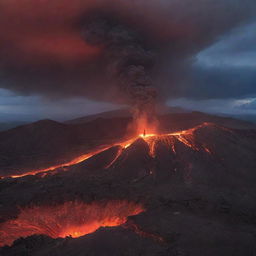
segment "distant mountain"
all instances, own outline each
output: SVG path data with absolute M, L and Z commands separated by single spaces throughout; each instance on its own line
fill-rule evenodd
M 17 173 L 21 173 L 25 170 L 46 168 L 50 166 L 69 161 L 78 156 L 85 153 L 103 143 L 109 143 L 125 136 L 129 119 L 120 119 L 116 118 L 114 124 L 111 119 L 98 119 L 84 124 L 76 125 L 70 125 L 57 122 L 50 120 L 43 120 L 33 123 L 17 127 L 6 131 L 0 132 L 0 176 L 3 175 Z
M 0 131 L 2 131 L 14 128 L 15 127 L 23 125 L 29 122 L 0 122 Z
M 66 121 L 65 123 L 70 124 L 78 124 L 87 122 L 92 121 L 98 118 L 103 118 L 107 119 L 114 118 L 118 118 L 123 117 L 121 118 L 127 117 L 131 117 L 131 113 L 129 109 L 118 109 L 120 110 L 116 110 L 104 112 L 98 114 L 90 115 L 83 117 L 78 118 Z M 160 115 L 172 113 L 182 113 L 191 112 L 178 107 L 161 107 L 158 112 L 159 112 Z
M 118 109 L 120 110 L 116 110 L 104 112 L 96 114 L 86 116 L 70 120 L 64 122 L 67 124 L 79 124 L 88 122 L 92 121 L 96 119 L 102 118 L 107 119 L 120 117 L 124 118 L 125 117 L 131 117 L 131 114 L 129 110 L 127 109 Z

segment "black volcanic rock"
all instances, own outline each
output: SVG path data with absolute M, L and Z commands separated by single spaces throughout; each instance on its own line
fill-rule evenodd
M 255 239 L 256 229 L 255 206 L 256 158 L 256 130 L 245 130 L 233 129 L 210 123 L 204 123 L 195 128 L 180 134 L 163 136 L 157 139 L 153 153 L 146 139 L 140 138 L 118 153 L 120 147 L 112 147 L 79 164 L 66 168 L 66 171 L 53 172 L 43 177 L 37 176 L 29 176 L 17 179 L 0 179 L 0 215 L 1 223 L 18 216 L 19 209 L 33 205 L 54 205 L 69 201 L 79 200 L 88 203 L 104 200 L 127 200 L 142 204 L 146 210 L 141 214 L 130 217 L 126 225 L 114 228 L 103 228 L 91 234 L 78 238 L 55 239 L 38 237 L 19 239 L 10 247 L 5 247 L 0 250 L 0 255 L 6 256 L 15 255 L 56 255 L 95 255 L 99 256 L 140 255 L 160 255 L 221 256 L 232 255 L 237 256 L 252 255 L 256 253 Z
M 92 150 L 103 144 L 109 144 L 119 141 L 127 135 L 129 135 L 129 125 L 131 121 L 131 117 L 105 118 L 101 117 L 89 121 L 74 123 L 60 123 L 50 120 L 43 120 L 30 124 L 17 127 L 7 131 L 0 132 L 0 176 L 5 176 L 21 174 L 28 171 L 36 169 L 43 169 L 70 161 L 75 158 Z M 172 132 L 192 128 L 204 122 L 212 122 L 234 128 L 249 129 L 255 129 L 256 126 L 248 122 L 227 118 L 219 117 L 198 112 L 188 113 L 170 114 L 159 117 L 161 125 L 160 129 L 164 132 Z
M 122 137 L 126 134 L 128 120 L 117 120 L 113 124 L 112 120 L 106 121 L 103 119 L 80 125 L 68 125 L 49 120 L 44 120 L 12 129 L 4 132 L 0 132 L 0 176 L 5 176 L 24 173 L 24 172 L 36 169 L 44 169 L 56 165 L 68 162 L 79 156 L 97 148 L 100 145 L 114 142 Z
M 255 240 L 254 233 L 255 227 L 248 225 L 239 223 L 238 219 L 228 220 L 231 214 L 224 214 L 208 212 L 203 208 L 202 202 L 194 199 L 182 202 L 169 202 L 168 205 L 162 206 L 148 211 L 141 215 L 132 217 L 141 228 L 141 229 L 149 233 L 159 233 L 172 245 L 176 252 L 179 251 L 183 255 L 202 255 L 213 256 L 218 255 L 222 256 L 231 255 L 254 255 L 255 249 Z
M 135 255 L 146 255 L 150 256 L 157 255 L 168 255 L 168 247 L 162 247 L 160 244 L 154 243 L 148 238 L 141 238 L 136 234 L 128 229 L 118 228 L 104 228 L 106 229 L 101 229 L 90 235 L 74 239 L 68 238 L 55 241 L 52 239 L 39 236 L 32 237 L 16 242 L 13 247 L 9 248 L 0 249 L 1 256 L 17 255 L 22 252 L 27 256 L 57 256 L 61 255 L 74 256 L 82 256 L 86 255 L 89 256 L 120 255 L 134 256 Z M 30 244 L 32 239 L 38 242 L 37 247 L 35 243 L 31 249 L 26 246 Z
M 173 152 L 173 148 L 166 144 L 160 141 L 156 144 L 154 153 L 155 155 L 155 169 L 157 170 L 156 174 L 158 179 L 164 179 L 172 177 L 177 176 L 177 172 L 180 168 L 180 163 L 179 158 L 176 153 L 177 152 Z M 170 138 L 170 139 L 174 146 L 177 151 L 179 147 L 186 151 L 191 149 L 186 147 L 181 143 L 181 142 L 176 139 L 178 138 L 172 137 L 174 138 Z
M 140 164 L 145 161 L 145 162 L 148 160 L 149 148 L 147 143 L 142 139 L 137 139 L 136 141 L 132 143 L 129 147 L 127 147 L 121 155 L 116 163 L 116 166 L 121 165 L 126 165 L 124 166 L 131 165 L 136 165 Z
M 117 157 L 122 150 L 122 147 L 120 146 L 113 146 L 108 149 L 103 151 L 80 163 L 74 166 L 69 168 L 70 169 L 77 170 L 82 169 L 91 171 L 92 170 L 98 170 L 105 169 L 111 166 L 112 162 L 114 162 Z
M 142 139 L 137 139 L 137 140 L 124 150 L 120 156 L 116 161 L 112 167 L 117 172 L 116 175 L 117 175 L 121 178 L 126 179 L 139 179 L 146 176 L 150 174 L 151 169 L 152 165 L 152 160 L 150 156 L 149 155 L 149 148 L 147 143 Z

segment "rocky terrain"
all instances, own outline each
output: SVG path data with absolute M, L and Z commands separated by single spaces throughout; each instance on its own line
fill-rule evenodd
M 96 143 L 87 148 L 101 145 L 100 138 L 106 143 L 118 143 L 108 148 L 77 164 L 55 169 L 46 173 L 26 176 L 18 178 L 4 178 L 0 180 L 0 244 L 4 247 L 0 248 L 0 255 L 6 256 L 15 255 L 66 255 L 70 256 L 97 255 L 167 255 L 206 256 L 227 255 L 238 256 L 256 254 L 256 222 L 255 209 L 256 191 L 255 187 L 256 177 L 256 130 L 251 127 L 241 127 L 242 123 L 238 122 L 235 129 L 235 120 L 224 122 L 216 117 L 206 117 L 202 123 L 203 115 L 194 112 L 195 119 L 190 113 L 190 119 L 172 118 L 165 116 L 161 118 L 162 134 L 135 137 L 126 145 L 117 142 L 126 135 L 127 119 L 106 120 L 98 119 L 82 125 L 85 132 L 82 136 L 76 129 L 77 138 L 70 133 L 71 128 L 82 130 L 81 126 L 62 124 L 45 121 L 8 131 L 0 135 L 9 142 L 1 142 L 1 152 L 7 152 L 5 146 L 10 145 L 8 157 L 13 157 L 10 163 L 1 161 L 1 174 L 14 174 L 15 169 L 8 168 L 12 165 L 17 166 L 21 165 L 23 170 L 41 161 L 49 154 L 49 163 L 57 161 L 72 148 L 76 154 L 78 144 L 72 142 L 75 137 L 78 142 L 83 135 L 83 143 Z M 28 163 L 20 158 L 15 162 L 16 157 L 26 146 L 25 157 L 29 156 L 33 148 L 37 152 L 33 146 L 39 133 L 44 139 L 39 143 L 44 143 L 46 147 L 40 148 L 44 154 L 35 155 Z M 54 127 L 53 131 L 37 128 L 45 124 Z M 27 136 L 16 137 L 12 134 L 19 134 L 21 130 Z M 15 149 L 12 142 L 16 140 L 20 142 Z M 104 127 L 96 124 L 104 122 Z M 89 127 L 95 125 L 95 130 Z

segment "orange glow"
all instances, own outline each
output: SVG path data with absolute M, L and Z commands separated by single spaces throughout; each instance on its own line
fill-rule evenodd
M 48 168 L 35 170 L 28 172 L 25 173 L 23 174 L 10 176 L 13 178 L 18 178 L 23 177 L 29 175 L 35 175 L 39 173 L 43 173 L 55 170 L 59 168 L 71 166 L 82 162 L 90 158 L 95 155 L 104 151 L 108 149 L 109 147 L 107 148 L 102 149 L 104 150 L 99 150 L 94 152 L 82 155 L 74 159 L 69 162 L 68 162 L 61 164 L 52 166 Z
M 156 134 L 140 134 L 139 137 L 144 138 L 154 137 L 158 135 Z
M 160 142 L 168 146 L 174 154 L 176 154 L 175 139 L 179 141 L 187 147 L 188 147 L 195 151 L 202 149 L 208 154 L 212 154 L 211 150 L 203 145 L 198 146 L 195 142 L 195 138 L 194 133 L 198 128 L 204 125 L 211 125 L 207 123 L 201 125 L 194 128 L 177 132 L 167 134 L 147 133 L 147 130 L 140 130 L 145 132 L 140 134 L 129 140 L 127 140 L 107 146 L 86 154 L 84 154 L 68 162 L 43 169 L 34 170 L 18 175 L 14 175 L 10 177 L 14 178 L 18 178 L 23 177 L 29 175 L 35 175 L 39 173 L 46 174 L 47 172 L 55 170 L 59 168 L 71 166 L 75 165 L 84 161 L 114 146 L 119 146 L 121 147 L 116 156 L 111 163 L 104 168 L 106 169 L 111 167 L 125 149 L 127 148 L 139 138 L 143 139 L 148 144 L 150 151 L 150 156 L 155 158 L 155 149 L 158 142 Z
M 115 162 L 119 157 L 123 151 L 122 147 L 121 149 L 120 147 L 115 157 L 114 158 L 105 168 L 106 169 L 110 168 Z
M 90 204 L 86 204 L 81 202 L 66 202 L 65 204 L 54 206 L 42 206 L 44 207 L 37 206 L 30 208 L 21 209 L 20 213 L 16 219 L 7 221 L 7 222 L 0 224 L 0 246 L 7 245 L 11 245 L 13 241 L 21 237 L 26 237 L 35 234 L 44 234 L 54 238 L 62 237 L 63 238 L 70 236 L 74 238 L 82 236 L 93 232 L 102 227 L 112 227 L 121 225 L 127 222 L 127 216 L 137 215 L 145 210 L 143 206 L 132 202 L 124 201 L 110 201 L 108 202 L 94 202 Z
M 123 225 L 123 227 L 131 230 L 137 234 L 142 237 L 150 238 L 157 242 L 162 243 L 166 241 L 161 237 L 161 236 L 147 232 L 143 231 L 137 224 L 131 221 L 129 221 Z

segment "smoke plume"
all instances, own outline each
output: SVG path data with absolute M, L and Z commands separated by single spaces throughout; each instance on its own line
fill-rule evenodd
M 140 41 L 140 37 L 138 33 L 124 24 L 115 17 L 114 18 L 107 14 L 103 14 L 96 12 L 96 14 L 91 16 L 84 21 L 83 30 L 83 37 L 87 43 L 104 48 L 103 52 L 105 53 L 103 57 L 107 61 L 108 65 L 106 68 L 110 77 L 114 79 L 120 88 L 119 91 L 132 107 L 132 111 L 136 126 L 139 126 L 143 122 L 144 127 L 148 127 L 150 123 L 155 122 L 155 106 L 157 94 L 156 88 L 153 87 L 153 82 L 151 77 L 152 69 L 155 63 L 155 55 L 154 50 L 149 48 L 143 41 Z
M 186 73 L 190 68 L 193 58 L 197 53 L 217 40 L 221 35 L 235 27 L 250 21 L 255 16 L 256 6 L 255 0 L 144 0 L 137 1 L 93 0 L 82 1 L 78 0 L 47 0 L 43 1 L 31 0 L 2 0 L 0 5 L 0 87 L 6 88 L 22 94 L 37 94 L 49 97 L 67 97 L 82 96 L 93 99 L 130 104 L 133 108 L 135 117 L 144 116 L 148 119 L 147 113 L 154 114 L 154 104 L 157 95 L 160 100 L 171 97 L 187 97 L 180 84 L 186 80 Z

